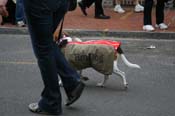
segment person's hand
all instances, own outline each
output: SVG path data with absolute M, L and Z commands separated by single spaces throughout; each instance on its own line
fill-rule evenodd
M 7 17 L 9 15 L 7 10 L 6 7 L 7 0 L 0 0 L 0 15 Z
M 53 40 L 54 42 L 58 41 L 59 31 L 58 27 L 54 32 L 53 35 Z

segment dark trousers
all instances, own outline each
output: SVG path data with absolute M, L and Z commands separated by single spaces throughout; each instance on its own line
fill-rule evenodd
M 21 21 L 25 21 L 24 8 L 23 4 L 23 0 L 15 0 L 17 1 L 16 4 L 16 9 L 15 14 L 16 22 Z
M 144 25 L 152 25 L 152 17 L 151 16 L 152 14 L 153 0 L 145 0 L 144 13 Z M 159 24 L 164 22 L 164 6 L 165 0 L 157 0 L 156 9 L 156 24 Z
M 104 14 L 103 8 L 102 5 L 102 0 L 82 0 L 82 2 L 84 6 L 89 8 L 95 1 L 95 16 L 97 16 L 103 14 Z
M 53 42 L 53 33 L 60 21 L 63 17 L 65 14 L 67 10 L 67 0 L 24 0 L 24 5 L 28 26 L 31 37 L 32 44 L 35 56 L 36 56 L 40 70 L 42 78 L 44 84 L 44 88 L 41 95 L 41 99 L 39 102 L 39 107 L 45 110 L 46 111 L 52 112 L 57 111 L 61 111 L 61 96 L 60 89 L 58 83 L 58 73 L 61 78 L 66 92 L 69 92 L 73 90 L 77 85 L 78 79 L 79 81 L 79 76 L 75 70 L 71 68 L 64 56 L 61 52 L 60 48 Z

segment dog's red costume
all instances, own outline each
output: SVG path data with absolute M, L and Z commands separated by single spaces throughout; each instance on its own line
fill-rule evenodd
M 69 42 L 69 44 L 99 44 L 106 45 L 113 46 L 116 51 L 121 44 L 121 42 L 118 42 L 110 40 L 88 40 L 90 41 L 80 42 Z

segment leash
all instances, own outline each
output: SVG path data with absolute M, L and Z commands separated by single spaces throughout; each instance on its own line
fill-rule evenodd
M 61 39 L 63 26 L 64 20 L 64 16 L 61 21 L 62 21 L 61 24 L 60 31 L 59 29 L 58 41 Z
M 62 36 L 63 25 L 64 21 L 64 16 L 61 21 L 61 25 L 59 31 L 58 39 L 56 43 L 57 43 L 60 48 L 65 47 L 63 46 L 67 45 L 68 41 L 66 40 L 61 40 Z

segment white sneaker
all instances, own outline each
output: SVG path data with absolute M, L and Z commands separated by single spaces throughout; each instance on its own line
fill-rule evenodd
M 143 12 L 144 11 L 144 7 L 139 4 L 138 3 L 135 7 L 134 11 L 137 12 Z
M 155 27 L 162 29 L 167 29 L 169 27 L 164 23 L 159 23 L 161 24 L 156 24 Z
M 114 9 L 114 11 L 120 13 L 124 13 L 126 11 L 123 9 L 122 8 L 120 5 L 116 5 Z
M 153 26 L 151 25 L 144 25 L 143 28 L 143 30 L 148 31 L 154 31 L 155 30 Z
M 17 24 L 18 27 L 25 27 L 26 26 L 24 22 L 25 21 L 18 21 Z

